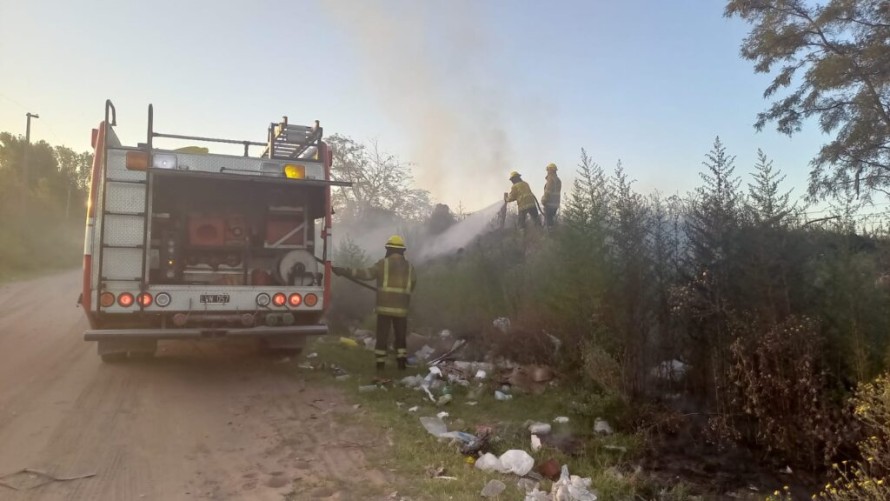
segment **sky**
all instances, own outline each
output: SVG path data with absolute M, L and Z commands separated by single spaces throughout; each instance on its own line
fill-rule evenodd
M 825 139 L 814 122 L 791 139 L 768 128 L 758 133 L 753 127 L 757 113 L 769 105 L 762 97 L 770 77 L 754 74 L 751 62 L 739 58 L 739 46 L 749 27 L 740 20 L 723 18 L 724 2 L 695 0 L 483 1 L 456 0 L 404 1 L 204 1 L 0 0 L 0 130 L 24 135 L 26 111 L 41 115 L 32 124 L 32 139 L 88 151 L 91 130 L 103 119 L 105 98 L 117 105 L 118 133 L 125 145 L 145 141 L 147 105 L 153 102 L 157 132 L 264 141 L 268 124 L 287 114 L 291 123 L 321 122 L 327 134 L 339 133 L 360 141 L 376 140 L 381 148 L 412 164 L 417 185 L 432 192 L 434 200 L 470 211 L 490 205 L 509 189 L 508 172 L 518 170 L 540 196 L 547 163 L 556 163 L 567 190 L 583 147 L 603 167 L 611 171 L 619 160 L 642 193 L 682 194 L 699 185 L 702 162 L 717 135 L 736 158 L 737 173 L 747 182 L 760 147 L 787 176 L 786 187 L 798 195 L 805 193 L 809 162 Z

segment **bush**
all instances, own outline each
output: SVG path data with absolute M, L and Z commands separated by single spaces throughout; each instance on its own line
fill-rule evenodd
M 734 331 L 740 335 L 730 347 L 731 357 L 727 386 L 723 398 L 723 414 L 712 421 L 713 429 L 728 437 L 762 448 L 786 462 L 811 468 L 829 464 L 843 441 L 841 432 L 845 421 L 841 404 L 830 399 L 829 380 L 821 362 L 823 343 L 813 320 L 793 317 L 762 333 L 752 332 L 750 327 L 738 325 Z
M 826 484 L 818 496 L 823 499 L 838 501 L 873 499 L 890 499 L 890 432 L 890 373 L 886 373 L 871 382 L 860 384 L 852 400 L 856 420 L 862 426 L 865 436 L 858 444 L 860 459 L 851 463 L 846 461 L 832 466 L 837 476 L 835 480 Z

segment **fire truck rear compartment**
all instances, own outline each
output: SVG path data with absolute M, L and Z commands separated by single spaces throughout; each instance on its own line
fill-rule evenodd
M 154 173 L 151 191 L 151 236 L 149 248 L 149 284 L 236 286 L 313 286 L 322 284 L 322 270 L 315 255 L 316 221 L 324 216 L 324 191 L 317 187 L 260 178 L 246 181 L 243 176 L 221 178 L 180 172 L 168 173 Z

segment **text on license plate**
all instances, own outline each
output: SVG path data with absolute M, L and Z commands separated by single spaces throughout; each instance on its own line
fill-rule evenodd
M 230 296 L 227 294 L 201 294 L 200 297 L 200 302 L 206 304 L 210 303 L 217 304 L 227 304 L 230 300 Z

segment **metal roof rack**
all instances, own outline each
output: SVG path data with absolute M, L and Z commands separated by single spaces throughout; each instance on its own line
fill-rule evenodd
M 266 143 L 252 141 L 171 134 L 156 132 L 153 127 L 153 105 L 149 104 L 148 111 L 148 121 L 147 148 L 152 150 L 153 138 L 165 138 L 231 144 L 239 144 L 244 146 L 244 157 L 249 156 L 249 146 L 266 146 L 260 158 L 287 159 L 297 159 L 312 148 L 317 149 L 321 141 L 323 131 L 317 119 L 314 126 L 300 126 L 288 124 L 286 115 L 281 123 L 272 123 L 269 128 L 268 139 Z
M 281 123 L 271 123 L 268 130 L 268 145 L 261 156 L 276 159 L 296 159 L 311 149 L 318 147 L 323 135 L 323 130 L 318 120 L 315 121 L 314 126 L 302 126 L 289 124 L 287 116 L 284 116 Z

